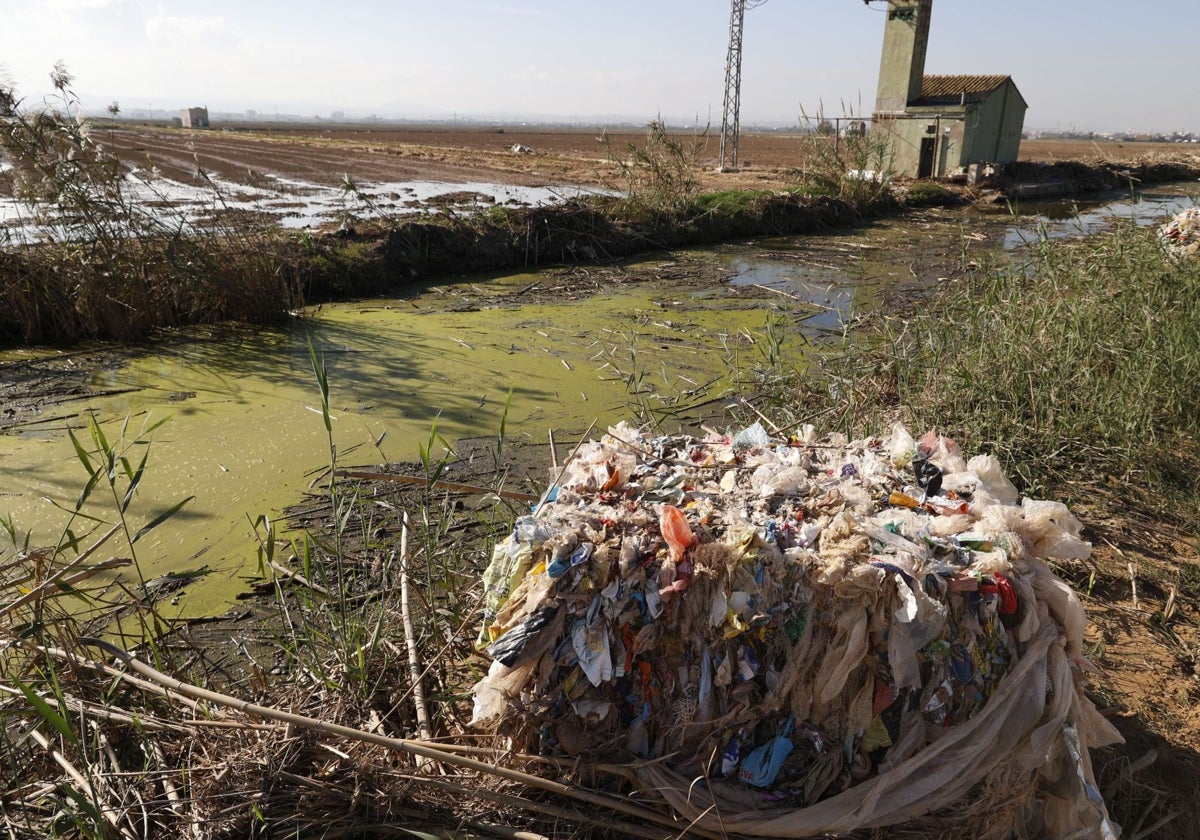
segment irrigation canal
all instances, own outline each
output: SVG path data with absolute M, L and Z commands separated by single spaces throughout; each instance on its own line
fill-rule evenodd
M 320 307 L 285 330 L 171 342 L 151 349 L 121 347 L 122 364 L 95 373 L 95 388 L 110 393 L 0 436 L 5 479 L 0 510 L 36 547 L 57 541 L 86 477 L 66 432 L 70 427 L 86 443 L 88 415 L 94 416 L 109 439 L 131 442 L 155 422 L 170 418 L 151 433 L 147 473 L 128 514 L 135 528 L 188 496 L 194 500 L 136 544 L 144 577 L 200 568 L 208 572 L 164 611 L 193 617 L 220 614 L 254 574 L 256 558 L 251 519 L 279 516 L 330 463 L 329 448 L 309 352 L 310 341 L 327 364 L 333 434 L 341 467 L 413 460 L 435 432 L 447 441 L 499 433 L 544 441 L 552 428 L 560 441 L 648 410 L 667 413 L 726 394 L 732 374 L 760 362 L 769 320 L 787 324 L 782 348 L 792 363 L 803 364 L 803 347 L 905 292 L 939 282 L 979 255 L 1006 253 L 1039 236 L 1086 235 L 1121 217 L 1151 224 L 1200 199 L 1200 183 L 1156 188 L 1139 199 L 1077 209 L 1069 204 L 1030 206 L 1017 221 L 1005 212 L 930 211 L 829 235 L 770 240 L 671 255 L 618 268 L 559 270 L 481 278 L 444 278 L 426 283 L 401 298 Z M 598 275 L 597 289 L 529 298 L 528 289 L 562 285 L 572 272 Z M 112 500 L 85 509 L 112 522 Z M 0 359 L 29 358 L 31 351 L 13 351 Z

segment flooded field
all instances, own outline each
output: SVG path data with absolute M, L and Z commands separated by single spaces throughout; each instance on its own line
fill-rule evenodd
M 136 172 L 126 176 L 124 190 L 127 200 L 168 221 L 178 218 L 198 226 L 229 212 L 253 214 L 272 224 L 289 229 L 332 227 L 361 218 L 393 218 L 427 212 L 469 212 L 493 206 L 513 207 L 546 205 L 598 191 L 593 188 L 565 186 L 542 187 L 478 182 L 455 183 L 436 181 L 374 182 L 341 186 L 263 175 L 261 186 L 240 183 L 209 175 L 204 186 L 184 183 L 155 174 Z M 45 220 L 32 217 L 27 206 L 15 199 L 0 197 L 0 240 L 21 243 L 37 242 L 46 227 Z

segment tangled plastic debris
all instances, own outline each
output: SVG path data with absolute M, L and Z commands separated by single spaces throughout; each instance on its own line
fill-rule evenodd
M 1008 809 L 996 823 L 1054 838 L 1078 831 L 1111 832 L 1102 800 L 1097 803 L 1087 749 L 1120 739 L 1082 692 L 1084 612 L 1078 598 L 1043 562 L 1086 559 L 1091 553 L 1078 521 L 1061 503 L 1023 499 L 991 455 L 964 459 L 953 442 L 931 432 L 917 441 L 898 423 L 888 436 L 851 442 L 836 436 L 818 440 L 810 426 L 796 439 L 775 442 L 760 423 L 728 436 L 651 438 L 625 423 L 580 448 L 538 507 L 497 547 L 485 576 L 486 616 L 477 644 L 494 658 L 488 674 L 475 688 L 474 724 L 541 753 L 637 764 L 640 786 L 663 795 L 682 817 L 714 830 L 790 838 L 899 823 L 1003 787 Z M 1037 808 L 1012 806 L 1024 784 Z
M 1171 254 L 1180 257 L 1186 256 L 1195 258 L 1200 252 L 1200 208 L 1192 207 L 1179 212 L 1167 223 L 1160 227 L 1159 233 L 1160 237 Z

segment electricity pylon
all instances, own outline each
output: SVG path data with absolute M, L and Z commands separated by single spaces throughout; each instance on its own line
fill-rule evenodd
M 723 171 L 736 170 L 738 166 L 738 141 L 740 126 L 740 93 L 744 16 L 747 8 L 753 9 L 763 4 L 767 0 L 731 0 L 731 6 L 725 80 L 719 168 Z

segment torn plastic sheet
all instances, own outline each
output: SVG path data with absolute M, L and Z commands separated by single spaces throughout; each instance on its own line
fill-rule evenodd
M 549 606 L 535 612 L 520 624 L 510 629 L 488 646 L 487 651 L 495 660 L 506 666 L 511 667 L 516 664 L 529 641 L 537 636 L 540 631 L 548 624 L 558 611 L 557 607 Z

